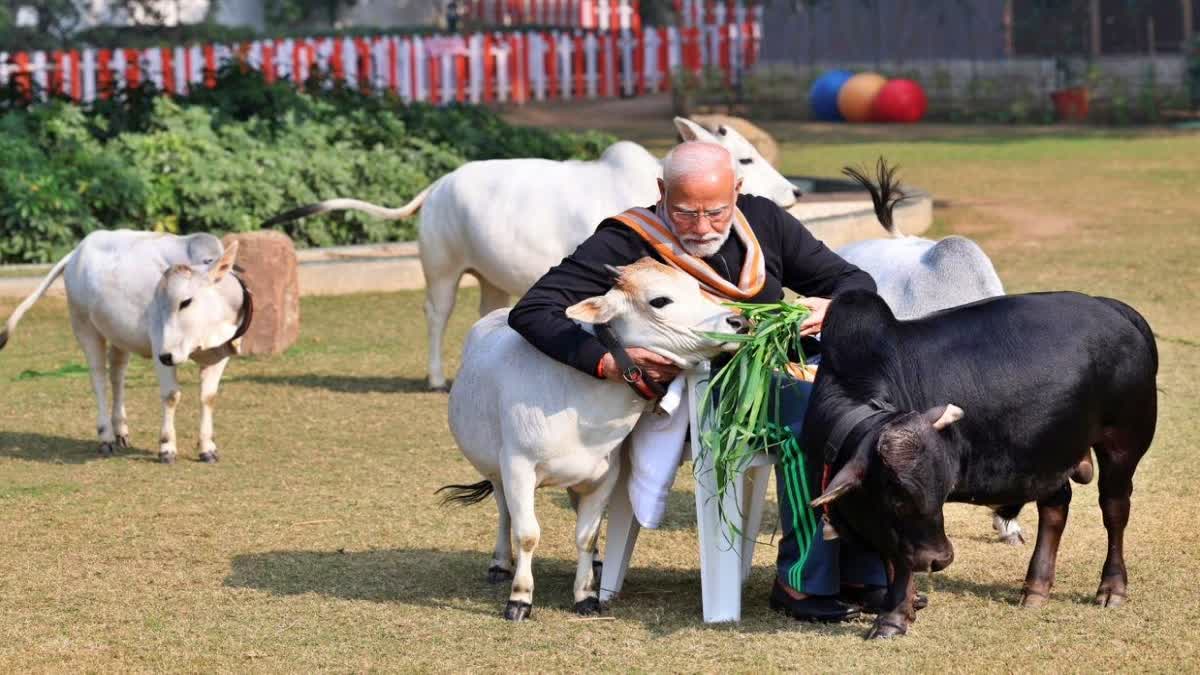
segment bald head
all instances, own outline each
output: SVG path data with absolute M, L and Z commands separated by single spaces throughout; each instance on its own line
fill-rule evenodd
M 726 149 L 715 143 L 699 141 L 689 141 L 676 146 L 663 161 L 663 178 L 659 180 L 660 193 L 659 216 L 669 223 L 687 251 L 694 256 L 709 257 L 718 251 L 728 237 L 740 183 L 732 156 Z
M 686 183 L 717 183 L 728 184 L 731 188 L 737 181 L 737 171 L 731 154 L 723 147 L 715 143 L 702 141 L 690 141 L 678 145 L 669 152 L 663 162 L 663 180 L 668 189 Z

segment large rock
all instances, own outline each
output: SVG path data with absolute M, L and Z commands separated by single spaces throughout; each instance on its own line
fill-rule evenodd
M 772 166 L 778 166 L 779 152 L 777 143 L 771 135 L 744 118 L 721 114 L 699 114 L 690 116 L 691 120 L 714 133 L 718 133 L 718 127 L 724 125 L 734 129 L 749 141 Z
M 240 244 L 235 266 L 243 270 L 239 275 L 253 295 L 253 318 L 249 330 L 242 339 L 241 354 L 267 355 L 281 353 L 298 340 L 300 324 L 298 265 L 293 243 L 287 235 L 276 231 L 262 231 L 227 235 L 223 240 L 225 247 L 235 240 Z

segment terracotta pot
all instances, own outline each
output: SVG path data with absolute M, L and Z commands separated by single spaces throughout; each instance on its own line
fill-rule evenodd
M 1089 112 L 1089 90 L 1085 87 L 1074 87 L 1052 92 L 1051 96 L 1055 109 L 1057 118 L 1061 121 L 1078 122 L 1087 120 Z

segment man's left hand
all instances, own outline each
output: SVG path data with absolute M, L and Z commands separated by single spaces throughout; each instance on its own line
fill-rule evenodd
M 820 333 L 826 313 L 831 301 L 827 298 L 809 297 L 798 299 L 798 303 L 810 309 L 812 313 L 800 324 L 800 336 L 811 336 Z

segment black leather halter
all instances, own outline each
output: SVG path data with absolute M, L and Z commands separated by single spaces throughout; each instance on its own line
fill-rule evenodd
M 665 395 L 666 391 L 662 385 L 646 377 L 642 368 L 635 364 L 618 337 L 609 324 L 596 324 L 594 327 L 597 337 L 605 347 L 609 349 L 622 373 L 623 380 L 642 398 L 651 401 L 659 400 Z
M 832 465 L 836 460 L 846 440 L 855 429 L 866 420 L 883 415 L 891 415 L 897 412 L 895 408 L 888 404 L 872 398 L 867 404 L 859 404 L 838 419 L 828 437 L 824 451 L 824 459 L 827 466 Z
M 238 282 L 242 290 L 242 299 L 241 318 L 235 334 L 222 346 L 233 352 L 233 343 L 237 340 L 245 335 L 251 324 L 253 317 L 253 304 L 252 295 L 248 288 L 242 279 L 234 274 L 234 279 Z

